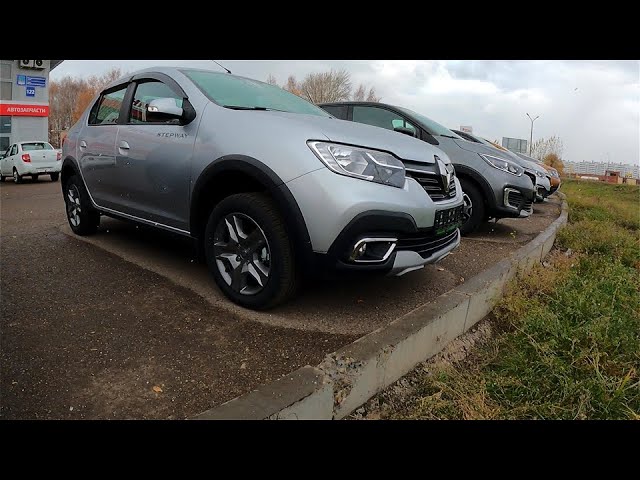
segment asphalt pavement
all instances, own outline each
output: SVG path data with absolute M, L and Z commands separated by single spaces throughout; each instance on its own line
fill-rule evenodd
M 426 303 L 513 252 L 544 229 L 559 215 L 559 200 L 553 199 L 535 207 L 536 214 L 529 218 L 488 223 L 439 264 L 401 277 L 342 277 L 310 283 L 291 303 L 267 312 L 252 312 L 228 302 L 215 286 L 204 265 L 197 263 L 189 240 L 105 217 L 96 236 L 74 237 L 66 222 L 60 184 L 43 179 L 35 183 L 26 178 L 24 184 L 0 183 L 0 374 L 0 418 L 187 418 L 307 364 L 317 365 L 324 355 Z

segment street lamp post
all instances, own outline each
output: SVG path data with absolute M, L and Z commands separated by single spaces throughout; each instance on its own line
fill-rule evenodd
M 532 140 L 533 124 L 535 120 L 539 118 L 539 115 L 532 119 L 528 112 L 526 114 L 529 118 L 531 122 L 530 136 L 529 149 L 529 156 L 531 156 L 532 148 Z

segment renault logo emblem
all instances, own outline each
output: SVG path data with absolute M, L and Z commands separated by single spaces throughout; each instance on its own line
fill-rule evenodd
M 451 179 L 451 173 L 445 164 L 436 155 L 435 157 L 436 161 L 443 185 L 443 189 L 446 195 L 449 193 L 449 187 Z

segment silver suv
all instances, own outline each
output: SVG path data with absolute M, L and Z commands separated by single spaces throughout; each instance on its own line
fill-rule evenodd
M 108 86 L 93 101 L 68 134 L 63 145 L 62 186 L 70 228 L 78 235 L 95 233 L 102 214 L 136 222 L 196 238 L 218 287 L 233 301 L 245 307 L 260 309 L 273 307 L 290 297 L 306 274 L 315 273 L 322 267 L 400 275 L 441 259 L 459 245 L 463 203 L 460 185 L 448 156 L 437 148 L 412 138 L 373 127 L 335 119 L 320 108 L 280 88 L 243 77 L 205 70 L 166 68 L 153 68 L 127 75 Z

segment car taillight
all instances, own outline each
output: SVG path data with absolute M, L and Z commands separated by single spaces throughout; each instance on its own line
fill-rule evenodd
M 61 156 L 62 156 L 61 152 L 57 152 L 57 161 L 60 161 L 61 160 Z
M 23 162 L 30 163 L 31 161 L 30 155 L 27 153 L 21 155 L 23 156 L 21 157 Z

